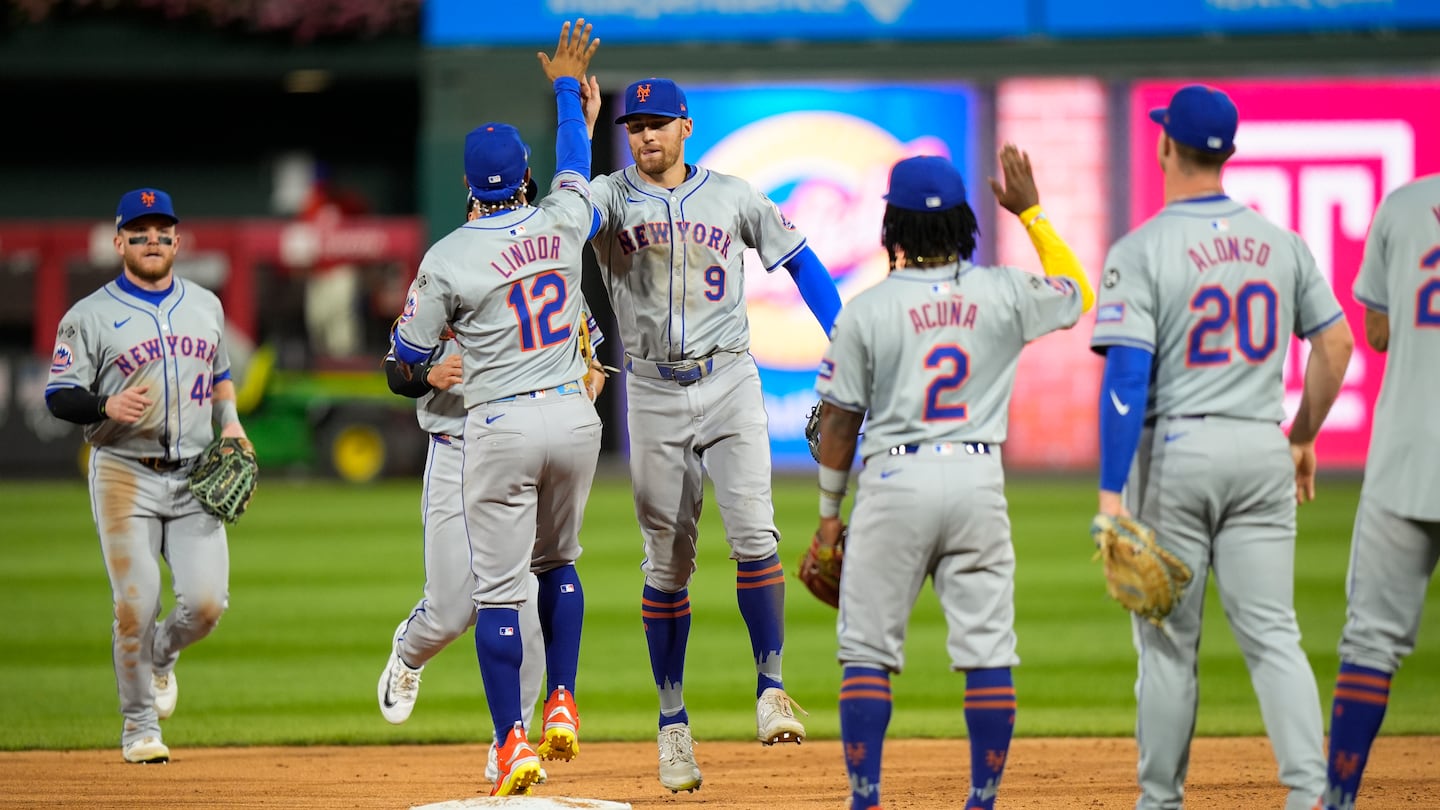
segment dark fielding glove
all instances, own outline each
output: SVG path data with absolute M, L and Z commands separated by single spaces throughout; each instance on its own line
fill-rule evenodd
M 205 450 L 188 477 L 191 492 L 207 512 L 228 523 L 235 523 L 248 506 L 258 481 L 258 467 L 252 443 L 246 438 L 216 438 Z
M 807 421 L 804 433 L 813 459 L 818 463 L 820 459 L 820 421 L 821 403 L 817 402 L 810 410 L 807 415 Z
M 1170 552 L 1156 543 L 1153 529 L 1132 517 L 1098 514 L 1093 521 L 1090 530 L 1097 549 L 1093 558 L 1101 560 L 1108 594 L 1128 610 L 1159 627 L 1177 604 L 1192 577 L 1190 569 Z
M 844 546 L 848 533 L 848 528 L 842 528 L 835 544 L 826 543 L 817 531 L 800 559 L 797 576 L 816 598 L 828 605 L 838 608 L 840 582 L 843 564 Z

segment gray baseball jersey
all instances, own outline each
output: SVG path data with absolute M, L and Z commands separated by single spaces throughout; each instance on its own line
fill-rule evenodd
M 1286 810 L 1308 810 L 1325 785 L 1323 734 L 1316 680 L 1302 647 L 1293 607 L 1295 524 L 1294 468 L 1283 430 L 1283 364 L 1291 332 L 1305 338 L 1344 317 L 1335 296 L 1300 237 L 1224 196 L 1172 203 L 1110 248 L 1099 293 L 1092 347 L 1135 346 L 1154 352 L 1154 365 L 1139 450 L 1124 493 L 1128 509 L 1156 530 L 1156 540 L 1187 563 L 1196 577 L 1162 630 L 1136 617 L 1132 626 L 1140 662 L 1136 689 L 1141 809 L 1180 806 L 1197 702 L 1197 655 L 1207 579 L 1213 568 L 1220 597 L 1254 677 L 1254 685 L 1283 783 L 1290 788 Z M 1111 393 L 1103 405 L 1123 413 L 1133 406 Z
M 154 402 L 138 422 L 126 425 L 107 419 L 87 425 L 83 435 L 92 446 L 89 458 L 89 488 L 93 514 L 112 589 L 115 618 L 112 629 L 112 652 L 123 725 L 122 744 L 161 734 L 154 703 L 153 674 L 171 673 L 182 650 L 212 632 L 228 604 L 228 548 L 224 524 L 203 510 L 190 492 L 186 476 L 190 466 L 214 436 L 211 417 L 214 380 L 227 378 L 230 366 L 223 342 L 224 315 L 219 301 L 212 292 L 178 277 L 164 297 L 143 293 L 120 277 L 77 302 L 60 321 L 47 390 L 77 386 L 103 396 L 134 387 L 149 386 L 148 397 Z M 162 578 L 159 562 L 162 554 L 169 563 L 176 607 L 160 622 Z
M 821 398 L 832 405 L 868 415 L 859 455 L 867 461 L 859 476 L 846 549 L 846 579 L 841 598 L 839 660 L 901 671 L 908 617 L 927 576 L 932 577 L 950 626 L 947 647 L 955 669 L 1004 667 L 1016 665 L 1013 598 L 1014 551 L 1011 544 L 1000 446 L 1006 437 L 1007 415 L 1018 357 L 1025 344 L 1049 332 L 1074 325 L 1083 309 L 1078 288 L 1069 280 L 1045 277 L 1008 267 L 987 267 L 964 263 L 936 268 L 898 270 L 848 303 L 837 318 L 815 387 Z
M 1430 405 L 1440 399 L 1440 284 L 1440 175 L 1429 175 L 1397 189 L 1384 200 L 1374 218 L 1365 247 L 1364 258 L 1353 288 L 1354 297 L 1367 308 L 1389 315 L 1390 334 L 1383 383 L 1374 409 L 1371 442 L 1365 472 L 1364 492 L 1387 509 L 1405 518 L 1440 521 L 1440 497 L 1436 497 L 1437 461 L 1440 457 L 1440 426 L 1432 416 Z
M 112 395 L 130 387 L 149 386 L 148 396 L 156 402 L 136 424 L 127 425 L 105 419 L 85 427 L 86 442 L 118 455 L 133 458 L 187 459 L 199 455 L 215 436 L 211 423 L 212 388 L 216 377 L 228 374 L 230 363 L 223 344 L 224 315 L 218 298 L 206 288 L 177 278 L 169 295 L 154 305 L 113 281 L 77 302 L 60 322 L 47 390 L 70 386 L 83 388 L 99 395 Z
M 575 172 L 560 172 L 552 182 L 552 192 L 538 203 L 467 222 L 432 246 L 423 259 L 397 327 L 397 337 L 412 348 L 435 349 L 447 324 L 463 354 L 465 404 L 463 490 L 476 607 L 525 603 L 529 571 L 547 571 L 574 562 L 581 553 L 578 536 L 599 453 L 601 423 L 593 405 L 584 394 L 585 365 L 579 354 L 576 328 L 582 315 L 581 256 L 592 220 L 587 181 Z
M 582 379 L 587 371 L 578 351 L 577 322 L 582 317 L 581 268 L 582 253 L 592 220 L 587 181 L 577 173 L 557 173 L 551 192 L 537 204 L 470 221 L 443 237 L 427 251 L 409 291 L 397 331 L 404 343 L 423 350 L 437 347 L 442 330 L 449 325 L 464 353 L 465 381 L 463 391 L 467 408 L 511 395 L 550 388 Z
M 1155 354 L 1154 373 L 1146 417 L 1181 415 L 1227 415 L 1280 422 L 1284 417 L 1283 365 L 1291 332 L 1305 338 L 1343 317 L 1337 298 L 1298 234 L 1275 226 L 1249 208 L 1224 197 L 1173 204 L 1115 243 L 1108 254 L 1099 294 L 1092 347 L 1137 346 Z
M 670 594 L 686 587 L 694 570 L 704 471 L 709 470 L 733 559 L 746 563 L 775 554 L 780 540 L 773 513 L 768 425 L 758 371 L 748 352 L 750 340 L 744 288 L 744 250 L 755 249 L 770 272 L 804 249 L 805 241 L 774 203 L 746 180 L 694 166 L 681 186 L 668 190 L 649 183 L 632 167 L 594 180 L 592 197 L 602 223 L 592 242 L 624 345 L 632 487 L 645 545 L 646 583 Z
M 1360 504 L 1354 525 L 1347 588 L 1347 618 L 1339 646 L 1342 661 L 1393 673 L 1415 648 L 1429 586 L 1440 557 L 1440 498 L 1436 498 L 1436 481 L 1440 479 L 1440 429 L 1428 408 L 1440 393 L 1436 370 L 1440 365 L 1440 174 L 1419 178 L 1391 192 L 1382 203 L 1371 224 L 1361 268 L 1354 285 L 1354 296 L 1367 308 L 1388 315 L 1389 338 L 1383 384 L 1374 409 L 1371 440 Z
M 686 181 L 671 191 L 645 182 L 633 165 L 613 174 L 596 178 L 591 195 L 603 221 L 593 242 L 627 355 L 657 363 L 704 357 L 717 352 L 747 352 L 750 342 L 744 287 L 744 250 L 755 248 L 766 270 L 773 271 L 805 247 L 805 239 L 765 194 L 743 179 L 695 166 Z

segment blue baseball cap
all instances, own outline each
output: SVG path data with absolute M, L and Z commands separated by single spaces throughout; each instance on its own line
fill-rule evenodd
M 1149 114 L 1150 118 L 1162 126 L 1167 135 L 1177 142 L 1204 152 L 1223 153 L 1231 150 L 1238 123 L 1238 112 L 1230 98 L 1221 90 L 1203 85 L 1195 84 L 1182 87 L 1173 95 L 1168 106 L 1152 109 Z
M 959 171 L 949 159 L 936 156 L 918 156 L 901 160 L 892 167 L 889 182 L 889 192 L 883 196 L 890 205 L 906 210 L 928 212 L 948 210 L 967 203 L 964 183 Z
M 117 206 L 115 222 L 118 231 L 132 221 L 144 216 L 155 215 L 168 217 L 174 223 L 178 223 L 179 219 L 175 214 L 169 193 L 151 188 L 142 188 L 125 193 L 120 199 Z
M 529 150 L 514 127 L 508 124 L 492 122 L 481 125 L 468 133 L 465 140 L 464 161 L 465 174 L 472 196 L 478 200 L 490 202 L 508 199 L 522 186 L 528 163 Z
M 615 119 L 615 124 L 622 124 L 632 116 L 643 115 L 652 115 L 673 118 L 689 118 L 688 109 L 685 94 L 672 80 L 660 78 L 650 78 L 631 83 L 624 94 L 624 113 Z

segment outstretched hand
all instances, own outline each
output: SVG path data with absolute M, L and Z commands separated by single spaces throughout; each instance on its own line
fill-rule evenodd
M 1000 205 L 1017 216 L 1025 210 L 1039 204 L 1039 195 L 1034 179 L 1029 156 L 1013 144 L 1007 142 L 999 152 L 999 160 L 1004 180 L 1003 185 L 994 178 L 989 178 L 989 183 Z
M 549 57 L 543 51 L 536 54 L 549 81 L 564 77 L 573 77 L 585 85 L 587 68 L 600 43 L 599 39 L 591 39 L 592 25 L 585 22 L 583 18 L 577 18 L 573 26 L 568 20 L 562 26 L 554 57 Z

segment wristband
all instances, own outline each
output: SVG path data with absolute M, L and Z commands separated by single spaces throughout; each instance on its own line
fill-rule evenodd
M 818 475 L 820 494 L 819 509 L 821 518 L 831 518 L 838 517 L 841 502 L 846 494 L 848 487 L 849 471 L 832 468 L 820 464 L 818 471 Z
M 1028 229 L 1032 227 L 1041 220 L 1047 218 L 1045 214 L 1038 204 L 1026 209 L 1020 213 L 1019 217 L 1023 225 Z
M 232 399 L 217 399 L 212 401 L 212 425 L 218 433 L 224 430 L 229 425 L 239 422 L 236 402 Z

